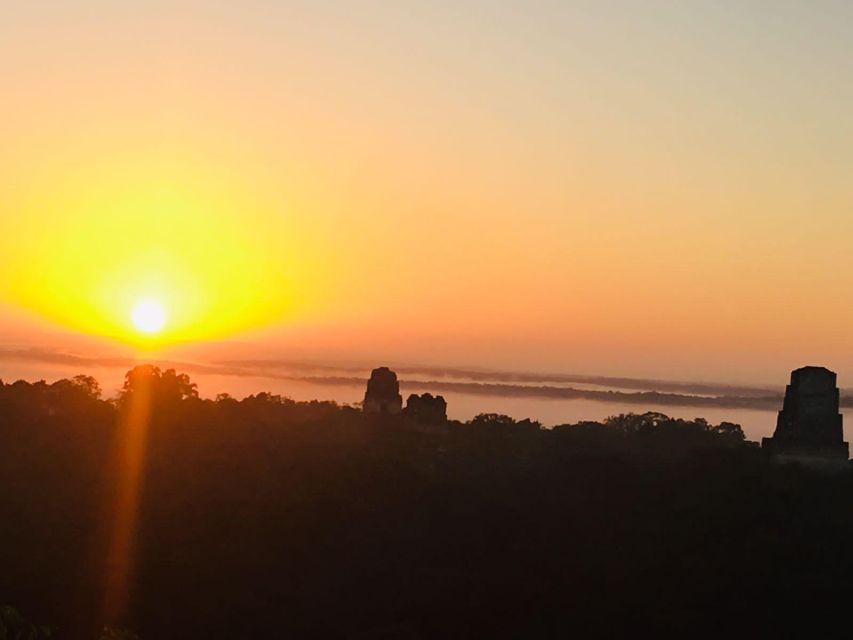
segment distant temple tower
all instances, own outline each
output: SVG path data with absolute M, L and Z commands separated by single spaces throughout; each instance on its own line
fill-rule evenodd
M 763 439 L 762 448 L 783 459 L 807 461 L 846 462 L 849 456 L 848 443 L 843 441 L 842 416 L 839 412 L 839 391 L 836 385 L 837 374 L 823 367 L 806 366 L 791 373 L 791 383 L 787 386 L 782 409 L 778 414 L 777 425 L 773 437 Z
M 447 422 L 447 404 L 443 396 L 434 396 L 429 393 L 425 393 L 421 395 L 411 394 L 408 398 L 404 414 L 407 419 L 414 422 L 432 425 L 440 425 Z
M 402 397 L 399 392 L 399 384 L 396 373 L 385 366 L 372 370 L 362 407 L 365 414 L 373 414 L 398 415 L 402 413 Z

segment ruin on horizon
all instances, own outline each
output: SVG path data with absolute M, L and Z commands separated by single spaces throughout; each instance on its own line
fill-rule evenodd
M 412 421 L 424 424 L 440 425 L 447 422 L 447 403 L 443 396 L 434 396 L 428 392 L 421 395 L 415 394 L 411 394 L 408 398 L 404 414 L 406 418 Z
M 363 413 L 372 414 L 399 415 L 402 411 L 402 397 L 399 391 L 399 384 L 396 373 L 387 367 L 380 367 L 373 370 L 369 379 L 362 407 Z
M 848 443 L 843 441 L 843 417 L 839 411 L 839 393 L 836 373 L 824 367 L 808 366 L 792 371 L 791 382 L 787 385 L 782 409 L 778 415 L 776 428 L 773 437 L 762 439 L 762 447 L 780 459 L 810 461 L 846 462 L 849 456 Z

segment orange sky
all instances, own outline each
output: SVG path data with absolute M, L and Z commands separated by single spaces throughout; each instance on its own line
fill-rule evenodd
M 763 381 L 805 363 L 825 364 L 853 378 L 853 297 L 846 294 L 853 277 L 853 83 L 853 11 L 848 3 L 716 3 L 485 2 L 313 3 L 148 2 L 144 4 L 64 1 L 23 3 L 6 11 L 0 29 L 0 273 L 0 326 L 10 343 L 48 341 L 72 348 L 77 336 L 104 336 L 134 350 L 188 343 L 199 354 L 228 350 L 371 362 L 385 360 L 631 375 Z M 170 316 L 162 336 L 142 339 L 130 321 L 138 299 L 159 298 Z

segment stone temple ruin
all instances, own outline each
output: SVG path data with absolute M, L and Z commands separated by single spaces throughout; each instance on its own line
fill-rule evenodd
M 792 371 L 791 381 L 786 390 L 782 409 L 778 415 L 777 424 L 773 437 L 762 439 L 762 447 L 779 459 L 821 463 L 846 463 L 849 457 L 848 444 L 843 441 L 842 416 L 839 412 L 839 391 L 836 385 L 836 374 L 823 367 L 808 366 Z
M 444 425 L 447 421 L 447 403 L 443 397 L 425 393 L 421 395 L 413 394 L 409 396 L 405 410 L 402 406 L 402 398 L 400 394 L 398 377 L 395 372 L 386 367 L 381 367 L 373 370 L 370 377 L 362 406 L 363 413 L 372 415 L 404 416 L 408 424 L 425 426 Z
M 428 392 L 421 395 L 411 394 L 408 399 L 404 414 L 406 418 L 418 423 L 435 425 L 447 422 L 447 404 L 445 400 L 442 396 L 434 396 Z
M 362 407 L 364 414 L 397 415 L 402 414 L 402 397 L 399 391 L 399 384 L 396 373 L 384 366 L 373 370 L 369 379 Z

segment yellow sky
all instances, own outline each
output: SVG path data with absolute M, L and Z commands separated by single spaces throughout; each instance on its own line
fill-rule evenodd
M 754 379 L 813 360 L 853 374 L 853 297 L 846 294 L 853 277 L 853 87 L 853 13 L 848 4 L 828 1 L 802 5 L 751 2 L 549 3 L 284 3 L 152 2 L 141 5 L 70 1 L 15 3 L 0 25 L 0 265 L 3 308 L 33 313 L 62 331 L 109 336 L 137 346 L 241 340 L 267 353 L 303 352 L 324 357 L 420 361 L 604 373 Z M 146 297 L 161 300 L 170 317 L 160 337 L 142 339 L 131 323 L 133 306 Z M 2 311 L 0 322 L 11 326 L 16 312 Z

